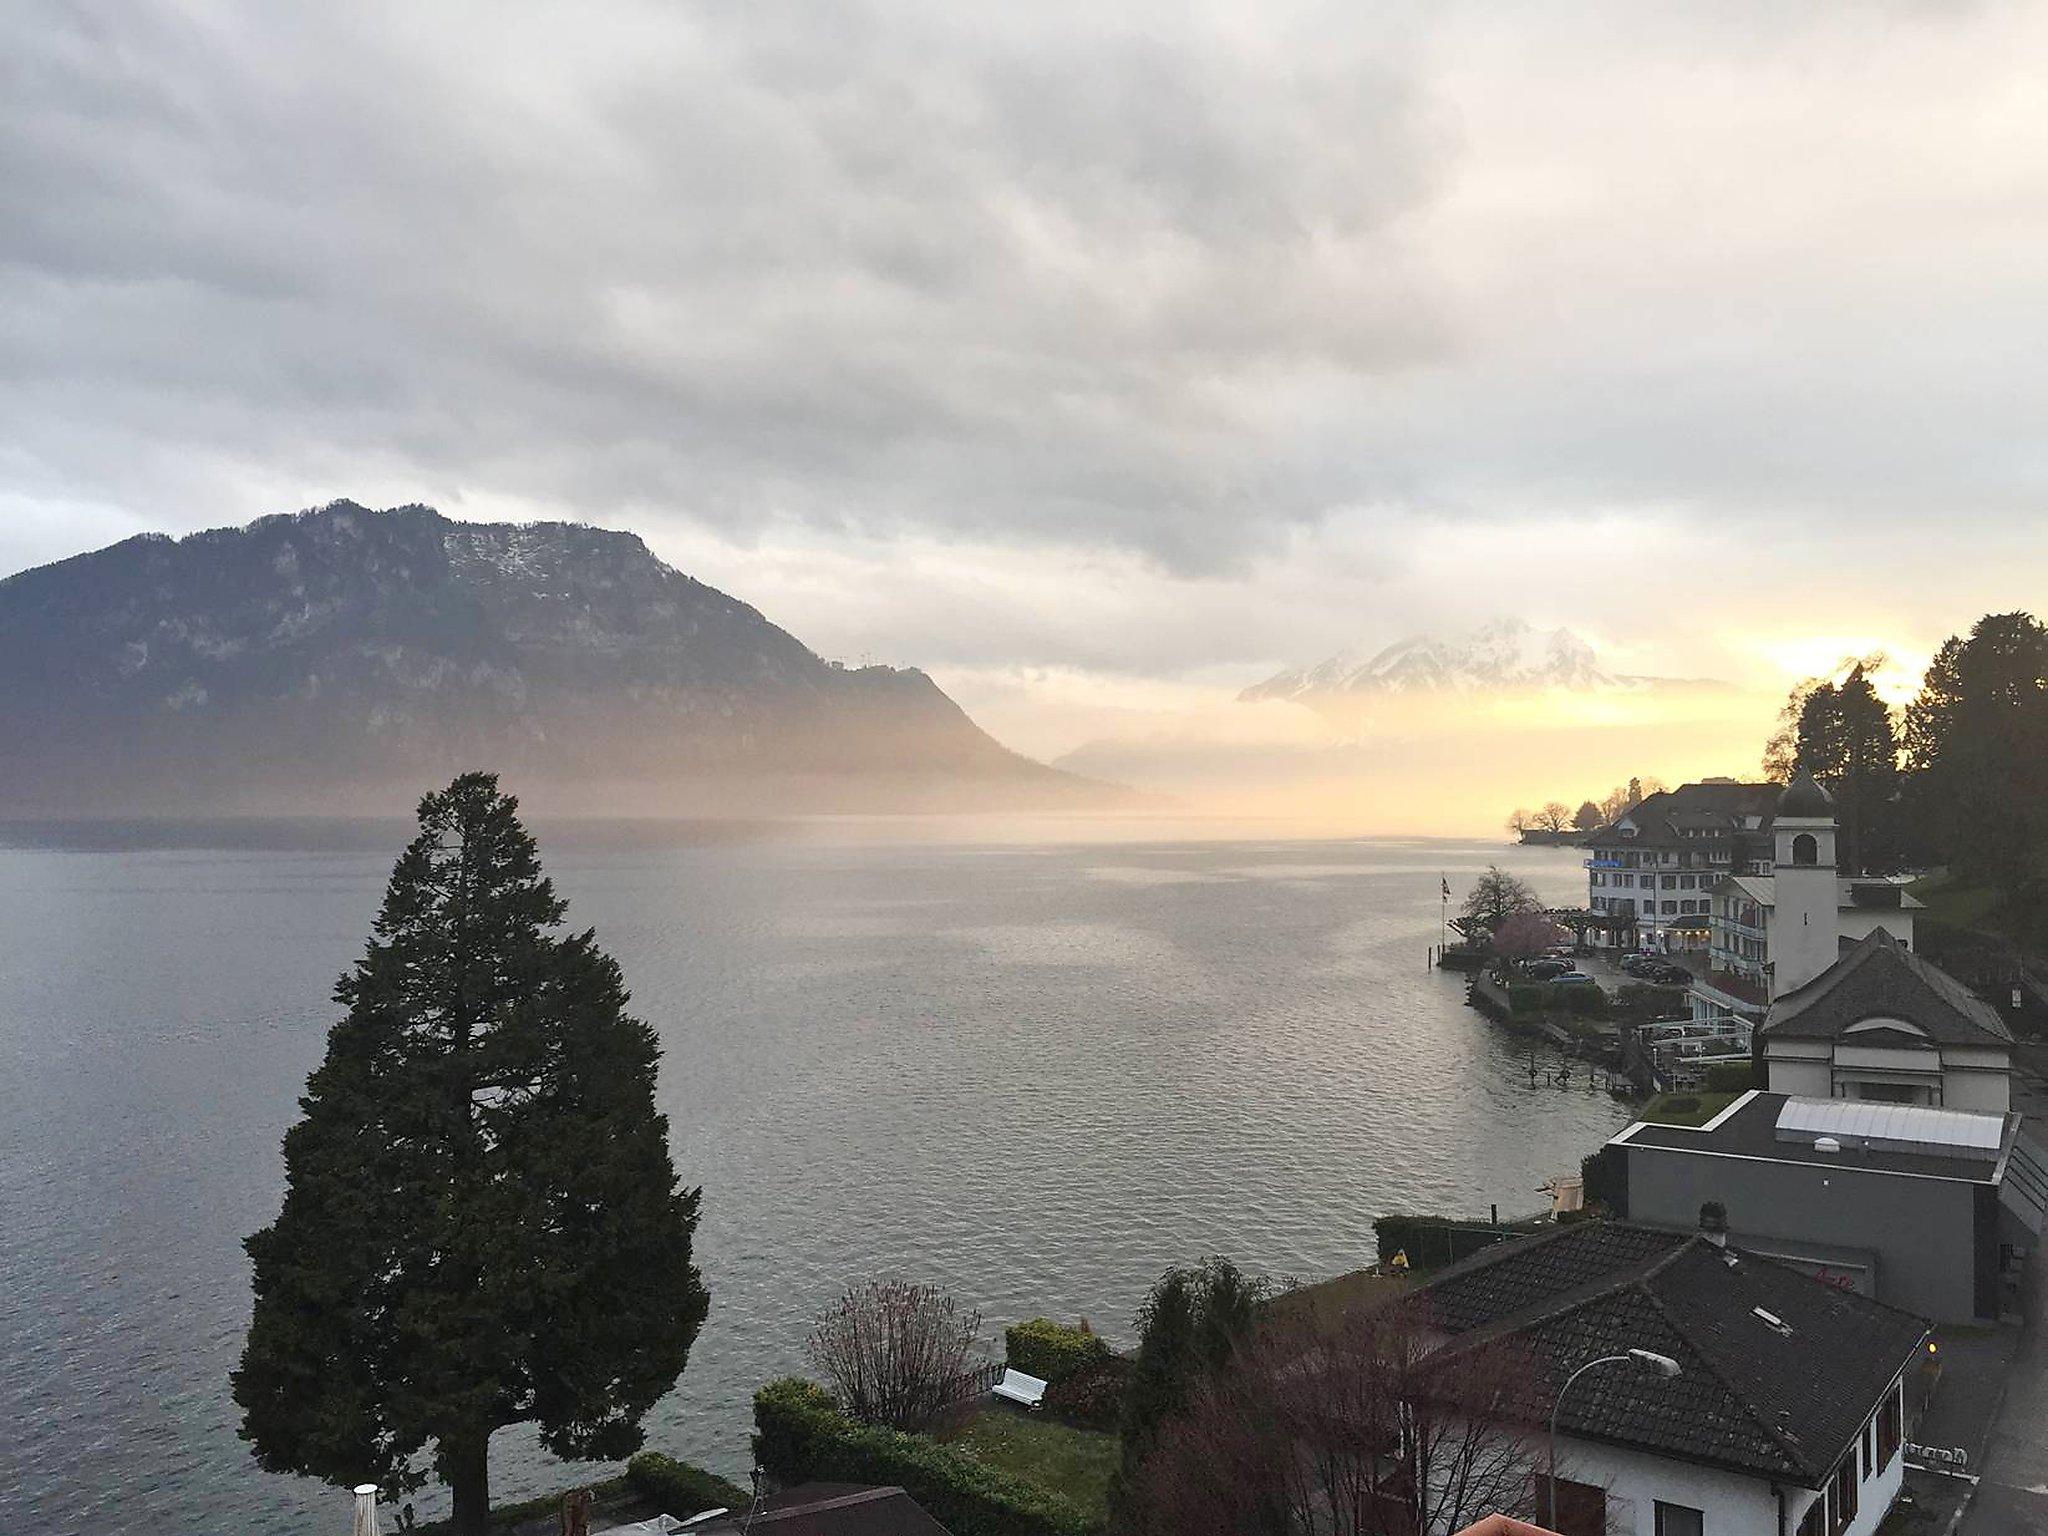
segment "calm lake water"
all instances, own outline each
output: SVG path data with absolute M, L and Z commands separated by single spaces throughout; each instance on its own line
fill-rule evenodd
M 1115 1338 L 1162 1267 L 1216 1251 L 1276 1276 L 1323 1277 L 1373 1260 L 1372 1219 L 1391 1208 L 1531 1211 L 1543 1177 L 1568 1170 L 1627 1116 L 1601 1092 L 1528 1086 L 1527 1052 L 1462 1005 L 1462 983 L 1424 966 L 1438 931 L 1438 872 L 1461 891 L 1490 859 L 1506 863 L 1559 903 L 1583 893 L 1576 852 L 1428 841 L 914 842 L 845 827 L 538 831 L 573 923 L 596 925 L 665 1045 L 660 1091 L 680 1172 L 706 1190 L 697 1252 L 714 1304 L 685 1376 L 648 1422 L 650 1444 L 743 1478 L 751 1390 L 799 1365 L 810 1320 L 847 1281 L 884 1273 L 943 1283 L 981 1310 L 990 1333 L 1024 1315 L 1086 1316 Z M 0 830 L 0 1532 L 299 1532 L 346 1529 L 347 1495 L 257 1470 L 237 1436 L 227 1386 L 249 1310 L 243 1236 L 274 1217 L 281 1189 L 280 1141 L 334 1014 L 328 990 L 360 948 L 405 827 Z M 494 1494 L 507 1500 L 568 1484 L 577 1475 L 510 1430 L 493 1441 Z

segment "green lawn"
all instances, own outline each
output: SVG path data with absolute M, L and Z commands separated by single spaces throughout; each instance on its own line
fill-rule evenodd
M 1701 1126 L 1743 1095 L 1737 1093 L 1689 1093 L 1657 1095 L 1637 1112 L 1640 1120 L 1662 1124 L 1693 1127 Z
M 1060 1493 L 1098 1522 L 1106 1518 L 1108 1485 L 1121 1457 L 1119 1441 L 1114 1434 L 1074 1428 L 1036 1414 L 997 1403 L 977 1414 L 951 1438 L 953 1445 L 988 1464 L 1044 1488 Z

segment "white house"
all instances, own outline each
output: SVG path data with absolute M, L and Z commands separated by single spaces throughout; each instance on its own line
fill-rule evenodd
M 2009 1112 L 2013 1037 L 1996 1010 L 1938 967 L 1912 953 L 1880 927 L 1819 974 L 1776 997 L 1758 1034 L 1770 1091 L 1809 1098 L 1840 1098 L 1935 1107 L 2001 1116 Z
M 1811 776 L 1801 775 L 1781 793 L 1767 828 L 1770 845 L 1769 872 L 1731 873 L 1715 882 L 1709 898 L 1709 966 L 1695 976 L 1691 1000 L 1694 1020 L 1704 1022 L 1733 1017 L 1757 1022 L 1773 997 L 1800 986 L 1834 964 L 1845 944 L 1860 941 L 1881 928 L 1907 950 L 1914 946 L 1914 913 L 1925 905 L 1907 892 L 1902 881 L 1886 877 L 1843 877 L 1836 866 L 1837 829 L 1831 796 Z
M 1715 1235 L 1590 1220 L 1489 1248 L 1442 1272 L 1404 1301 L 1438 1342 L 1423 1369 L 1438 1361 L 1446 1378 L 1470 1381 L 1474 1360 L 1485 1365 L 1493 1411 L 1529 1421 L 1559 1421 L 1557 1519 L 1548 1517 L 1548 1481 L 1538 1476 L 1528 1515 L 1573 1536 L 1871 1536 L 1898 1495 L 1903 1469 L 1905 1374 L 1921 1356 L 1929 1326 L 1914 1315 L 1829 1285 L 1780 1262 L 1730 1247 Z M 1676 1375 L 1645 1367 L 1630 1350 L 1677 1364 Z
M 1587 837 L 1588 909 L 1595 914 L 1594 940 L 1615 946 L 1656 945 L 1675 927 L 1704 926 L 1713 889 L 1725 876 L 1761 870 L 1768 855 L 1768 822 L 1779 793 L 1777 786 L 1714 778 L 1654 794 Z

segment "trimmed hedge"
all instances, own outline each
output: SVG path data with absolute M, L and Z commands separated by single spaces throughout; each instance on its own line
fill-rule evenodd
M 679 1518 L 687 1518 L 707 1510 L 722 1507 L 743 1512 L 751 1502 L 751 1493 L 705 1470 L 656 1452 L 642 1452 L 632 1457 L 627 1464 L 626 1481 L 634 1491 L 651 1501 L 660 1511 Z
M 1047 1387 L 1042 1406 L 1044 1414 L 1080 1428 L 1112 1430 L 1118 1427 L 1123 1400 L 1133 1364 L 1129 1358 L 1106 1352 Z
M 842 1416 L 830 1394 L 814 1383 L 787 1377 L 764 1386 L 755 1394 L 753 1447 L 756 1464 L 783 1485 L 820 1481 L 899 1486 L 955 1536 L 1092 1536 L 1098 1528 L 1066 1498 L 999 1471 L 968 1454 L 932 1440 L 884 1428 L 858 1424 Z
M 1480 1221 L 1470 1221 L 1427 1215 L 1389 1214 L 1374 1221 L 1380 1263 L 1390 1263 L 1397 1253 L 1405 1253 L 1410 1270 L 1423 1271 L 1442 1267 L 1500 1241 L 1520 1234 L 1516 1229 Z
M 516 1525 L 557 1515 L 563 1498 L 574 1489 L 566 1489 L 513 1504 L 496 1506 L 489 1513 L 489 1528 L 494 1531 L 507 1530 Z M 600 1503 L 628 1491 L 630 1478 L 615 1478 L 589 1486 L 594 1500 Z M 416 1524 L 411 1528 L 411 1536 L 452 1536 L 454 1522 L 450 1518 Z
M 1005 1331 L 1006 1360 L 1008 1367 L 1045 1380 L 1049 1385 L 1065 1379 L 1110 1352 L 1105 1340 L 1083 1325 L 1067 1325 L 1043 1317 L 1010 1325 Z
M 1614 1001 L 1616 1010 L 1629 1020 L 1652 1021 L 1684 1017 L 1688 1009 L 1688 994 L 1683 987 L 1648 984 L 1625 984 L 1618 989 Z
M 1510 984 L 1506 989 L 1511 1012 L 1517 1016 L 1553 1012 L 1599 1016 L 1607 1011 L 1606 993 L 1596 985 L 1580 984 L 1561 986 L 1548 982 L 1520 982 Z

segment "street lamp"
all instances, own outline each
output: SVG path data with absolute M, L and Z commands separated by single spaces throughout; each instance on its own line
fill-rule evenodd
M 1670 1356 L 1639 1348 L 1631 1348 L 1624 1352 L 1597 1358 L 1584 1363 L 1571 1373 L 1557 1395 L 1550 1421 L 1548 1452 L 1548 1523 L 1552 1530 L 1557 1529 L 1556 1438 L 1559 1418 L 1564 1400 L 1571 1387 L 1583 1374 L 1599 1366 L 1626 1362 L 1663 1379 L 1677 1378 L 1681 1373 L 1680 1363 Z

